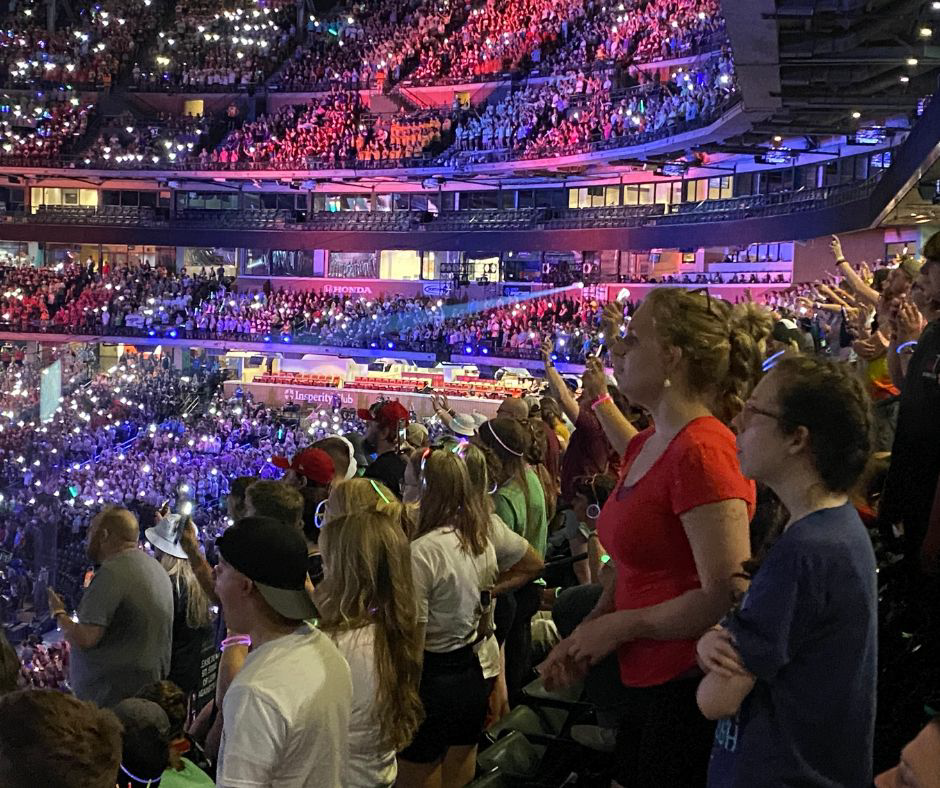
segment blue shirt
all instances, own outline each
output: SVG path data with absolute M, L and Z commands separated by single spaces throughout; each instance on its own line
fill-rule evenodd
M 734 719 L 719 720 L 708 775 L 708 788 L 794 787 L 868 788 L 871 784 L 877 659 L 877 596 L 875 559 L 869 536 L 851 504 L 818 511 L 792 524 L 773 545 L 738 609 L 723 622 L 733 637 L 745 667 L 756 676 L 756 683 Z

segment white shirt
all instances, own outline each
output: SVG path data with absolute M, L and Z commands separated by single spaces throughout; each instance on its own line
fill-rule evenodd
M 529 545 L 526 539 L 512 531 L 504 521 L 496 514 L 492 512 L 490 520 L 490 526 L 488 537 L 494 548 L 496 556 L 498 571 L 502 573 L 521 561 L 528 549 Z M 500 653 L 498 643 L 494 634 L 479 643 L 475 648 L 485 680 L 500 675 Z
M 394 750 L 383 751 L 379 748 L 380 740 L 380 730 L 375 714 L 375 700 L 378 690 L 378 679 L 375 664 L 375 626 L 367 626 L 337 633 L 332 636 L 339 650 L 346 659 L 351 672 L 353 690 L 348 739 L 349 749 L 345 786 L 349 788 L 383 788 L 394 785 L 397 775 L 396 756 Z
M 229 788 L 342 788 L 348 755 L 347 741 L 352 691 L 349 667 L 329 637 L 305 623 L 292 633 L 269 642 L 250 652 L 242 669 L 232 682 L 223 702 L 224 727 L 219 758 L 217 787 Z
M 495 549 L 488 539 L 484 553 L 476 557 L 463 549 L 454 529 L 442 527 L 420 537 L 411 546 L 412 564 L 418 610 L 418 622 L 426 624 L 425 651 L 446 653 L 471 644 L 477 639 L 479 622 L 482 614 L 481 591 L 492 587 L 498 574 Z

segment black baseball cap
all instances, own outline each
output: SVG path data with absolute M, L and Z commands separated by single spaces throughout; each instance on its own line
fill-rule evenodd
M 307 571 L 307 553 L 306 544 L 300 531 L 272 518 L 252 516 L 240 519 L 220 536 L 216 543 L 219 553 L 227 563 L 253 581 L 264 599 L 274 610 L 286 618 L 296 620 L 305 620 L 317 616 L 317 611 L 306 589 Z

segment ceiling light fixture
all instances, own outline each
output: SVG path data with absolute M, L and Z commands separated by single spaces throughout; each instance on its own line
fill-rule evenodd
M 906 62 L 908 66 L 917 66 L 919 62 L 917 58 L 911 57 L 909 58 L 908 58 Z
M 861 115 L 862 114 L 858 111 L 853 111 L 850 116 L 854 119 L 860 119 Z
M 927 38 L 931 37 L 933 32 L 931 28 L 925 27 L 919 28 L 919 35 L 923 38 Z

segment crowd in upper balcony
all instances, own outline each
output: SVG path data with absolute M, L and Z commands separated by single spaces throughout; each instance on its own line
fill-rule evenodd
M 462 113 L 455 131 L 455 152 L 509 149 L 529 157 L 586 149 L 591 144 L 625 141 L 647 132 L 656 132 L 711 116 L 735 91 L 733 62 L 729 54 L 724 53 L 707 64 L 688 70 L 679 67 L 665 83 L 637 69 L 630 69 L 619 88 L 614 86 L 611 71 L 576 72 L 552 78 L 549 82 L 510 93 L 499 103 Z
M 308 16 L 307 42 L 298 45 L 295 8 L 282 0 L 262 6 L 247 0 L 220 11 L 208 0 L 180 0 L 170 25 L 157 32 L 152 48 L 128 69 L 131 82 L 141 89 L 222 90 L 260 84 L 283 63 L 274 81 L 283 89 L 331 87 L 329 93 L 238 123 L 240 109 L 233 103 L 227 111 L 229 132 L 219 145 L 205 132 L 213 121 L 187 117 L 108 121 L 78 160 L 89 166 L 140 168 L 230 168 L 247 167 L 304 168 L 312 165 L 410 161 L 435 156 L 440 164 L 491 153 L 531 158 L 562 151 L 571 153 L 707 120 L 735 91 L 733 63 L 727 51 L 697 65 L 676 68 L 666 80 L 655 70 L 640 68 L 644 61 L 688 53 L 723 29 L 715 0 L 654 0 L 620 5 L 487 2 L 458 9 L 419 0 L 364 4 L 321 18 Z M 55 159 L 70 150 L 87 128 L 89 108 L 78 95 L 60 90 L 25 98 L 14 97 L 0 112 L 8 116 L 0 154 L 13 162 Z M 433 107 L 374 116 L 356 88 L 405 79 L 449 81 L 479 77 L 486 73 L 535 69 L 554 75 L 481 106 Z M 121 40 L 125 30 L 140 30 L 141 20 L 158 29 L 156 0 L 145 0 L 132 22 L 124 0 L 111 0 L 110 11 L 97 5 L 87 13 L 98 34 Z M 71 28 L 76 47 L 119 52 L 123 65 L 132 50 Z M 52 59 L 46 59 L 49 80 L 63 79 Z
M 45 3 L 33 2 L 11 4 L 9 12 L 0 27 L 0 86 L 23 88 L 73 86 L 110 87 L 132 60 L 140 43 L 156 25 L 162 7 L 157 0 L 101 0 L 77 5 L 68 16 L 60 9 L 55 31 L 50 33 L 47 27 L 47 8 Z
M 263 5 L 249 0 L 241 0 L 231 8 L 222 8 L 211 0 L 180 0 L 177 4 L 170 28 L 159 32 L 154 46 L 143 62 L 136 63 L 132 72 L 132 82 L 141 90 L 173 89 L 194 92 L 201 90 L 235 90 L 251 85 L 260 85 L 284 58 L 296 33 L 294 4 L 283 0 L 274 0 Z
M 72 151 L 86 132 L 92 105 L 83 102 L 77 94 L 69 91 L 55 90 L 36 94 L 20 93 L 0 96 L 0 162 L 21 162 L 27 164 L 37 160 L 54 160 Z
M 131 113 L 125 113 L 102 129 L 93 143 L 84 153 L 84 163 L 99 166 L 135 167 L 154 167 L 184 164 L 195 157 L 198 151 L 203 150 L 202 144 L 208 131 L 209 121 L 203 117 L 190 115 L 178 116 L 161 114 L 149 121 L 138 121 Z

